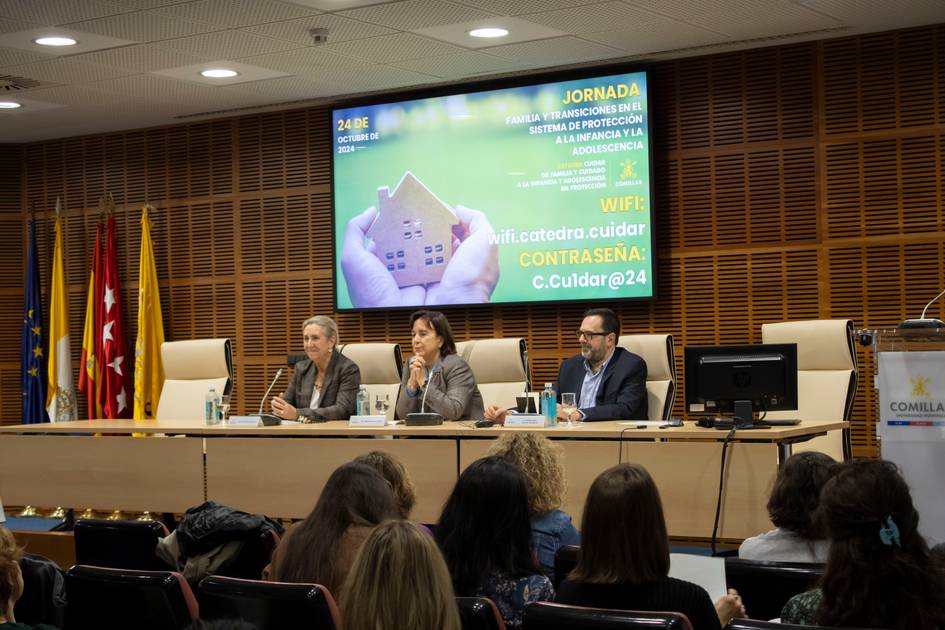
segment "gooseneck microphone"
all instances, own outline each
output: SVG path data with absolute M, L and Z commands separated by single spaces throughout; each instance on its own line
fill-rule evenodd
M 425 413 L 425 400 L 434 376 L 437 374 L 439 367 L 438 363 L 431 372 L 428 377 L 425 385 L 423 395 L 421 401 L 420 413 Z
M 430 426 L 441 425 L 443 422 L 443 415 L 433 412 L 425 413 L 425 403 L 426 397 L 431 385 L 432 380 L 439 371 L 440 365 L 436 364 L 427 378 L 424 388 L 424 392 L 421 399 L 420 412 L 408 413 L 405 419 L 405 426 Z
M 935 328 L 945 328 L 945 322 L 936 318 L 926 318 L 926 312 L 930 306 L 945 294 L 945 289 L 926 304 L 919 319 L 907 319 L 901 322 L 899 329 L 912 329 Z
M 258 414 L 262 416 L 264 407 L 265 401 L 268 397 L 274 386 L 283 373 L 284 368 L 280 367 L 272 380 L 261 401 L 259 407 Z

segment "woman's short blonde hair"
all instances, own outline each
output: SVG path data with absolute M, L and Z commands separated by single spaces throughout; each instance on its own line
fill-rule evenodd
M 451 577 L 440 551 L 432 537 L 413 523 L 403 520 L 390 520 L 376 527 L 359 551 L 339 596 L 343 629 L 348 630 L 395 630 L 406 627 L 415 630 L 461 630 L 461 624 Z
M 356 457 L 354 461 L 366 464 L 376 469 L 389 483 L 402 518 L 407 519 L 416 502 L 416 495 L 415 488 L 410 477 L 401 461 L 395 455 L 382 451 L 373 451 Z
M 529 507 L 532 515 L 538 515 L 560 507 L 563 503 L 566 487 L 562 458 L 563 448 L 541 435 L 529 432 L 504 433 L 488 450 L 488 455 L 496 455 L 508 460 L 517 465 L 529 481 Z
M 17 599 L 21 593 L 19 591 L 18 575 L 20 571 L 19 562 L 23 553 L 21 548 L 17 546 L 14 536 L 7 528 L 0 526 L 0 614 L 9 619 L 13 611 L 5 609 L 8 603 Z
M 325 335 L 326 336 L 334 339 L 336 344 L 339 342 L 339 338 L 337 326 L 334 320 L 329 317 L 321 315 L 317 315 L 308 318 L 303 322 L 302 329 L 303 332 L 309 325 L 316 325 L 320 327 Z

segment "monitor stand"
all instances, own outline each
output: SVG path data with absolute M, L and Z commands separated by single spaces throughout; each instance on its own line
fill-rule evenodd
M 725 430 L 730 429 L 734 426 L 735 429 L 770 429 L 772 426 L 763 422 L 756 422 L 753 417 L 753 406 L 751 400 L 735 400 L 733 404 L 734 415 L 731 422 L 721 421 L 716 420 L 715 428 Z

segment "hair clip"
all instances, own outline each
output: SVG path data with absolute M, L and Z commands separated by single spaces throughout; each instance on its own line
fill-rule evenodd
M 883 544 L 887 546 L 895 545 L 897 547 L 901 547 L 899 528 L 889 514 L 881 524 L 882 525 L 879 531 L 879 536 Z

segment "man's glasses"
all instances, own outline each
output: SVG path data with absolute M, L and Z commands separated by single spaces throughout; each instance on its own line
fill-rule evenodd
M 591 331 L 579 330 L 575 332 L 578 339 L 585 338 L 590 340 L 594 337 L 599 336 L 605 336 L 611 333 L 606 332 L 601 332 Z

